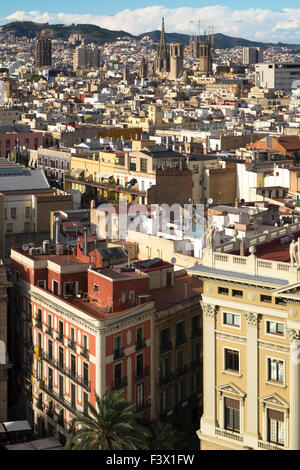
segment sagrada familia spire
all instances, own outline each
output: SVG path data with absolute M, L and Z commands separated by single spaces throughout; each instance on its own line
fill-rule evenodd
M 170 56 L 169 51 L 166 44 L 165 30 L 164 23 L 164 18 L 162 18 L 162 25 L 160 41 L 158 48 L 157 55 L 155 61 L 155 73 L 165 73 L 169 72 L 170 68 Z

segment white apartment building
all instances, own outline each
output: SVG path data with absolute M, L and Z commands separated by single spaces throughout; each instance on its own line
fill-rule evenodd
M 294 82 L 300 80 L 300 63 L 284 63 L 277 63 L 255 64 L 255 85 L 260 87 L 277 90 L 290 90 L 295 87 L 293 86 Z

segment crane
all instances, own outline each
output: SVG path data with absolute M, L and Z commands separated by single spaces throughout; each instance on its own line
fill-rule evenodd
M 200 19 L 198 20 L 191 20 L 190 23 L 197 23 L 199 26 L 199 39 L 200 37 L 200 26 L 201 22 Z

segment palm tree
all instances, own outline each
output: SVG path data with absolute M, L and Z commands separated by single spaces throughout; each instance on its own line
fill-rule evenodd
M 138 423 L 139 415 L 134 411 L 129 408 L 131 404 L 125 399 L 123 391 L 110 391 L 108 388 L 104 393 L 102 399 L 95 393 L 97 410 L 90 402 L 88 405 L 90 411 L 93 416 L 83 416 L 75 418 L 72 422 L 72 431 L 71 436 L 66 445 L 65 449 L 82 450 L 132 450 L 147 449 L 147 440 L 149 436 L 149 431 L 143 426 Z

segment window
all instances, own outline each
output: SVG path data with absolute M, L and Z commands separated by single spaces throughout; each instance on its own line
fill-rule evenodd
M 271 442 L 277 444 L 284 445 L 284 413 L 279 411 L 275 410 L 268 409 L 268 442 Z
M 283 383 L 284 377 L 284 361 L 268 358 L 268 380 L 274 381 L 278 382 Z
M 172 346 L 170 340 L 170 328 L 166 328 L 160 331 L 160 342 L 161 352 L 164 352 L 170 349 L 171 349 Z
M 182 321 L 176 324 L 176 345 L 179 345 L 185 342 L 185 334 L 184 321 Z
M 226 325 L 234 326 L 236 327 L 240 327 L 240 321 L 241 319 L 239 314 L 235 314 L 227 312 L 224 312 L 223 315 L 223 323 Z
M 142 383 L 138 384 L 137 383 L 136 390 L 136 404 L 137 408 L 142 408 L 144 405 L 144 384 Z
M 59 347 L 59 367 L 63 369 L 64 367 L 64 351 L 63 347 Z
M 130 157 L 130 171 L 136 171 L 136 157 Z
M 200 347 L 200 343 L 198 342 L 192 345 L 192 364 L 193 366 L 197 366 L 200 365 L 200 352 L 201 348 Z
M 84 362 L 83 365 L 83 380 L 85 385 L 88 385 L 89 379 L 89 366 L 88 364 Z
M 13 232 L 13 224 L 11 223 L 7 223 L 6 226 L 6 232 L 9 233 Z
M 59 375 L 59 394 L 61 398 L 64 398 L 64 377 L 61 375 Z
M 30 206 L 27 206 L 25 209 L 25 215 L 27 218 L 30 217 Z
M 170 356 L 166 357 L 160 361 L 160 376 L 163 380 L 168 378 L 170 374 Z
M 74 409 L 76 406 L 76 388 L 75 384 L 71 383 L 71 405 Z
M 62 339 L 64 334 L 64 325 L 62 321 L 59 321 L 59 338 Z
M 70 338 L 72 342 L 75 342 L 75 329 L 71 327 L 70 330 Z
M 230 370 L 239 372 L 239 351 L 227 349 L 225 349 L 225 370 Z
M 232 292 L 232 296 L 235 297 L 243 297 L 243 291 L 239 290 L 237 290 L 233 289 Z
M 49 339 L 48 342 L 48 356 L 51 361 L 53 357 L 53 349 L 52 340 Z
M 30 232 L 30 222 L 24 222 L 24 233 L 26 233 Z
M 266 302 L 271 303 L 272 301 L 272 297 L 268 295 L 260 295 L 260 301 L 262 302 Z
M 53 280 L 53 294 L 55 295 L 59 295 L 59 282 L 55 280 Z
M 88 349 L 88 337 L 87 335 L 83 335 L 83 349 L 87 351 L 88 351 L 89 347 Z
M 240 404 L 239 400 L 237 400 L 230 398 L 225 397 L 224 406 L 224 416 L 225 420 L 224 424 L 224 428 L 230 431 L 239 433 L 240 431 Z
M 282 323 L 271 321 L 267 321 L 266 323 L 266 327 L 267 333 L 272 334 L 274 334 L 282 336 L 284 335 L 284 324 Z
M 89 405 L 89 398 L 87 393 L 85 391 L 83 394 L 83 412 L 85 416 L 88 416 L 88 412 L 89 408 L 88 403 Z
M 93 286 L 93 292 L 98 292 L 99 290 L 99 286 L 95 284 Z
M 53 369 L 49 367 L 48 368 L 48 386 L 50 390 L 53 388 Z
M 160 399 L 160 408 L 161 414 L 163 414 L 167 413 L 170 409 L 170 388 L 166 388 L 161 392 Z
M 227 288 L 222 287 L 218 287 L 218 293 L 224 295 L 228 295 L 229 293 L 229 289 Z
M 115 386 L 120 384 L 122 380 L 122 365 L 121 363 L 114 365 L 114 384 Z
M 141 172 L 147 173 L 147 159 L 141 158 L 140 161 L 140 168 Z
M 136 340 L 137 346 L 143 347 L 142 346 L 144 342 L 143 333 L 143 327 L 140 327 L 136 329 Z
M 37 282 L 37 286 L 45 289 L 46 287 L 46 281 L 44 280 L 38 280 Z
M 11 208 L 11 218 L 16 218 L 16 213 L 17 209 L 15 208 Z
M 72 354 L 71 355 L 71 375 L 74 377 L 76 374 L 76 356 Z
M 181 381 L 176 383 L 175 386 L 175 403 L 177 404 L 184 401 L 185 399 L 185 380 L 181 380 Z
M 200 327 L 201 323 L 201 319 L 200 315 L 196 315 L 192 317 L 192 337 L 196 337 L 200 335 L 201 329 Z
M 137 378 L 141 378 L 143 377 L 144 369 L 144 358 L 143 354 L 138 354 L 136 357 L 136 374 Z
M 179 351 L 177 354 L 177 371 L 181 371 L 183 368 L 183 351 Z

